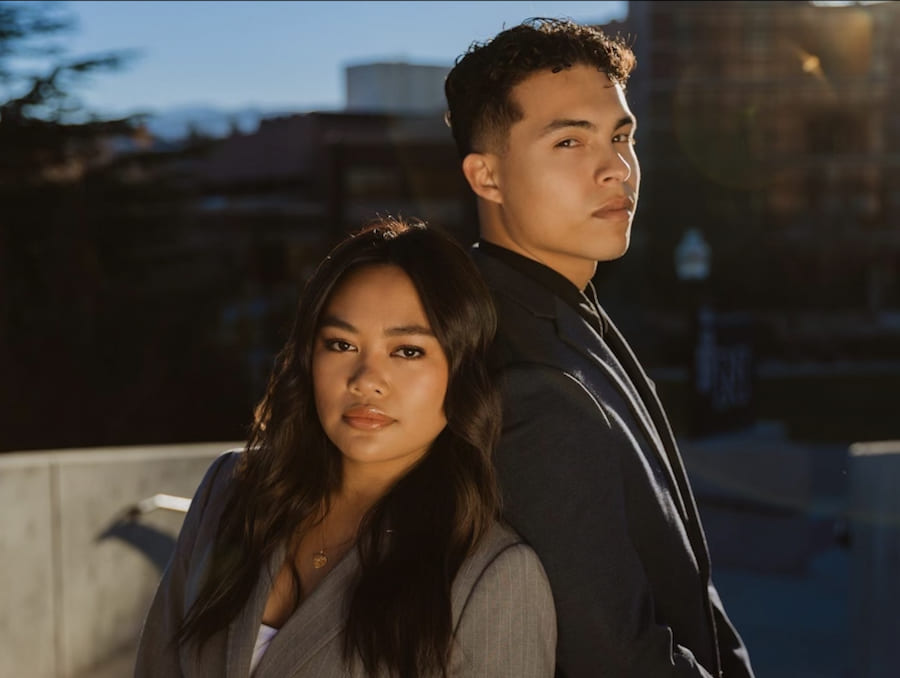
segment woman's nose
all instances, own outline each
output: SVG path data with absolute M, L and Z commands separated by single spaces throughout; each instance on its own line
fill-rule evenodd
M 349 385 L 351 392 L 356 393 L 363 396 L 374 395 L 382 396 L 387 394 L 388 388 L 387 381 L 384 377 L 383 371 L 373 364 L 371 360 L 363 359 L 359 363 L 351 375 Z

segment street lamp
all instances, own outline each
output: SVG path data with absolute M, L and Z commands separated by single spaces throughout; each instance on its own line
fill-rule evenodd
M 689 428 L 693 435 L 705 432 L 708 414 L 704 405 L 713 387 L 716 357 L 716 344 L 715 321 L 713 311 L 701 296 L 701 289 L 709 276 L 711 261 L 711 249 L 698 228 L 688 228 L 675 248 L 674 257 L 676 275 L 688 292 L 687 299 L 691 345 L 691 388 Z
M 753 417 L 753 389 L 754 371 L 753 320 L 747 313 L 725 312 L 714 308 L 711 291 L 708 286 L 711 264 L 711 249 L 699 229 L 691 228 L 684 233 L 674 252 L 676 275 L 689 290 L 689 306 L 692 347 L 691 358 L 691 387 L 690 428 L 693 436 L 738 429 L 751 424 Z
M 711 248 L 704 238 L 701 231 L 696 228 L 690 228 L 683 235 L 675 250 L 675 265 L 677 277 L 683 281 L 695 280 L 700 281 L 706 280 L 709 276 L 711 259 Z

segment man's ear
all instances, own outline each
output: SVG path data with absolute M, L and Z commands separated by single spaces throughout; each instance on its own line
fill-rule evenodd
M 477 153 L 473 152 L 465 156 L 462 162 L 462 170 L 464 175 L 473 191 L 477 196 L 493 203 L 502 204 L 502 193 L 497 182 L 496 163 L 496 155 L 488 153 Z

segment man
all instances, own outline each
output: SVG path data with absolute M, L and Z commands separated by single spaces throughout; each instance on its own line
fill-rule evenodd
M 599 261 L 615 260 L 626 252 L 639 189 L 639 168 L 634 148 L 636 122 L 624 98 L 624 85 L 635 61 L 629 48 L 596 30 L 566 21 L 536 19 L 504 31 L 488 42 L 471 46 L 447 77 L 448 119 L 461 155 L 463 173 L 477 197 L 481 239 L 472 252 L 495 296 L 501 326 L 494 353 L 504 380 L 504 431 L 496 462 L 503 490 L 506 519 L 535 547 L 550 578 L 559 620 L 558 675 L 567 678 L 689 676 L 745 678 L 753 675 L 745 647 L 727 617 L 712 582 L 705 538 L 677 446 L 654 388 L 628 346 L 597 301 L 591 281 Z

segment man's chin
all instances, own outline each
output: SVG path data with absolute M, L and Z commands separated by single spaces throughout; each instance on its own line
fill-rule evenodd
M 606 247 L 602 251 L 598 253 L 596 260 L 599 263 L 610 262 L 621 258 L 627 253 L 630 244 L 629 240 L 626 240 L 619 245 Z

